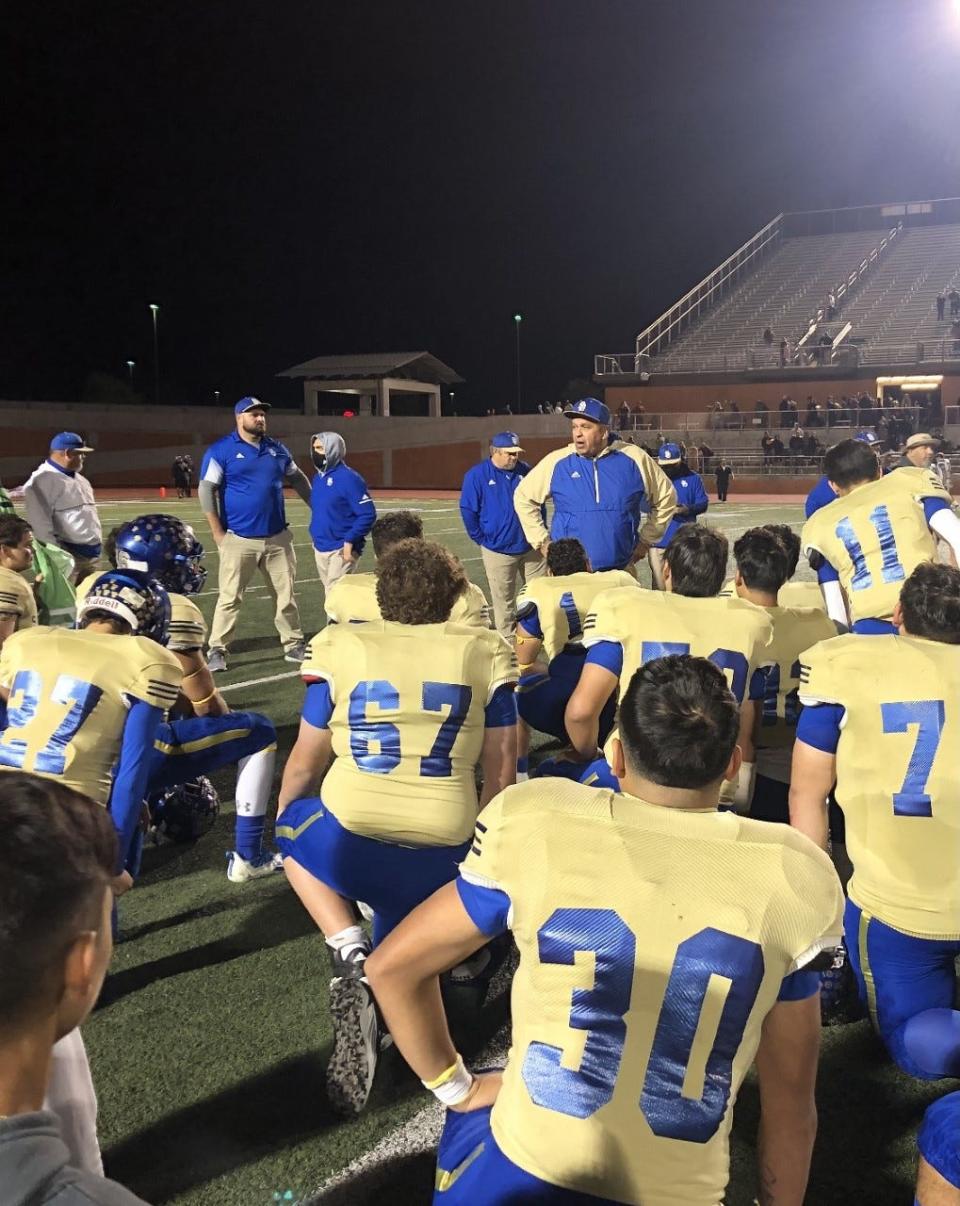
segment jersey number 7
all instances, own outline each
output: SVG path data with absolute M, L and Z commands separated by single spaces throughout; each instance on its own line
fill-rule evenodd
M 940 741 L 944 724 L 944 700 L 922 700 L 880 704 L 884 733 L 906 733 L 911 725 L 917 725 L 916 740 L 901 789 L 893 795 L 894 815 L 932 817 L 932 800 L 925 790 Z
M 24 729 L 34 719 L 43 694 L 43 683 L 39 674 L 31 670 L 21 670 L 16 673 L 9 695 L 5 739 L 0 744 L 0 765 L 19 770 L 27 770 L 46 775 L 61 775 L 65 772 L 67 747 L 102 697 L 102 689 L 73 676 L 61 674 L 56 679 L 49 697 L 50 704 L 70 705 L 58 725 L 50 734 L 44 746 L 35 754 L 29 767 L 25 767 L 28 741 L 10 736 L 11 730 Z

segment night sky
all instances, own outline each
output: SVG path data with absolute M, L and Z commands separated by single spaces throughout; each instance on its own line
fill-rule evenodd
M 950 0 L 701 0 L 517 0 L 417 2 L 193 0 L 10 5 L 5 14 L 2 128 L 4 143 L 0 397 L 75 400 L 93 371 L 126 376 L 125 360 L 136 359 L 137 387 L 152 392 L 150 301 L 159 303 L 164 400 L 201 403 L 253 392 L 276 402 L 297 402 L 299 388 L 274 378 L 281 369 L 320 354 L 428 349 L 468 379 L 456 392 L 459 413 L 514 401 L 514 310 L 522 310 L 523 402 L 560 397 L 568 379 L 589 376 L 594 352 L 628 350 L 637 332 L 778 211 L 960 195 L 960 5 Z

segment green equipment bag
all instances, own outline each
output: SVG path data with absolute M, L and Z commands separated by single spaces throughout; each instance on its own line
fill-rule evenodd
M 74 567 L 73 559 L 64 549 L 34 540 L 34 588 L 38 606 L 39 620 L 41 624 L 57 626 L 72 626 L 76 618 L 76 593 L 69 579 Z

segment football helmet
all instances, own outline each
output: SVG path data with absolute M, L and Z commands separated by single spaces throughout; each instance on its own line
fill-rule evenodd
M 175 516 L 160 514 L 147 514 L 126 523 L 116 533 L 116 555 L 118 568 L 146 571 L 167 590 L 182 594 L 195 594 L 201 590 L 206 578 L 206 569 L 200 564 L 204 551 L 191 528 Z
M 151 819 L 150 838 L 158 844 L 165 842 L 180 844 L 196 841 L 211 830 L 219 814 L 220 806 L 218 794 L 211 781 L 206 776 L 200 776 L 194 780 L 159 792 L 147 798 Z
M 165 588 L 145 572 L 131 569 L 117 569 L 103 573 L 94 581 L 85 597 L 78 605 L 77 626 L 82 626 L 83 618 L 93 611 L 103 611 L 127 622 L 135 635 L 148 637 L 162 645 L 167 645 L 171 610 L 169 597 Z

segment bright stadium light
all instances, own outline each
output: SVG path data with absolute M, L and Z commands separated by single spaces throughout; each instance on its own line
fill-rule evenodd
M 515 312 L 514 317 L 516 336 L 516 405 L 517 413 L 519 413 L 521 408 L 521 365 L 520 336 L 522 317 L 521 312 Z
M 159 361 L 158 328 L 158 314 L 160 308 L 158 304 L 151 303 L 148 307 L 152 314 L 153 334 L 154 366 L 154 398 L 155 404 L 159 404 L 159 382 L 160 378 Z

